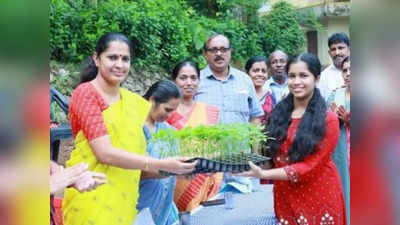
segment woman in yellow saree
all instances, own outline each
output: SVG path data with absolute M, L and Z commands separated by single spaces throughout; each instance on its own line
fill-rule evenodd
M 136 208 L 141 171 L 155 174 L 160 170 L 168 171 L 179 174 L 191 172 L 194 168 L 195 163 L 184 163 L 182 159 L 166 159 L 160 160 L 146 156 L 146 142 L 142 129 L 150 108 L 150 104 L 140 96 L 120 87 L 121 82 L 127 77 L 130 69 L 131 49 L 130 41 L 123 35 L 119 33 L 109 33 L 102 36 L 97 43 L 96 50 L 87 67 L 82 70 L 81 84 L 73 91 L 70 101 L 69 117 L 76 147 L 66 165 L 71 166 L 83 162 L 88 164 L 89 170 L 106 174 L 108 182 L 95 190 L 87 193 L 81 193 L 71 188 L 66 190 L 63 203 L 64 225 L 131 225 L 137 213 Z
M 200 125 L 213 125 L 218 122 L 219 108 L 199 102 L 194 102 L 193 97 L 197 90 L 199 83 L 199 78 L 200 72 L 197 64 L 191 61 L 187 60 L 177 64 L 172 73 L 172 79 L 180 89 L 183 95 L 183 97 L 176 111 L 175 110 L 167 121 L 171 125 L 178 129 L 181 129 L 186 126 L 194 127 Z M 199 205 L 202 201 L 206 201 L 217 193 L 221 185 L 223 174 L 221 173 L 211 175 L 201 174 L 191 180 L 181 179 L 177 179 L 174 195 L 174 201 L 180 211 L 190 211 Z

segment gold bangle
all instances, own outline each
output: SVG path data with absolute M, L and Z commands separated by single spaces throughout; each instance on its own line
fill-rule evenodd
M 149 158 L 146 158 L 144 169 L 144 171 L 149 171 Z

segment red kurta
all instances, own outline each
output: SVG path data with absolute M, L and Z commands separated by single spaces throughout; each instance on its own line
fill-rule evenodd
M 294 139 L 297 128 L 302 119 L 293 119 L 288 129 L 288 135 L 286 141 L 281 144 L 281 151 L 274 159 L 275 167 L 280 168 L 284 168 L 289 177 L 289 181 L 275 181 L 274 186 L 274 203 L 275 211 L 279 224 L 324 225 L 342 225 L 346 224 L 346 220 L 344 206 L 344 202 L 340 180 L 336 166 L 331 159 L 331 155 L 337 144 L 339 135 L 339 126 L 337 116 L 328 110 L 326 118 L 326 133 L 322 141 L 317 145 L 314 153 L 304 158 L 301 162 L 293 163 L 289 163 L 288 151 Z

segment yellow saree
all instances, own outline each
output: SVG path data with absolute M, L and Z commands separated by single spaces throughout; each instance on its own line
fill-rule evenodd
M 67 167 L 82 162 L 89 164 L 89 170 L 103 173 L 107 175 L 108 183 L 99 187 L 95 190 L 90 192 L 80 193 L 72 188 L 66 190 L 63 203 L 64 225 L 131 225 L 137 213 L 136 209 L 136 205 L 139 193 L 140 170 L 133 170 L 123 169 L 104 164 L 99 163 L 89 145 L 88 141 L 82 131 L 79 131 L 75 138 L 75 149 L 72 151 L 70 159 L 67 163 Z M 118 148 L 134 153 L 142 155 L 146 155 L 146 143 L 142 128 L 150 108 L 150 104 L 145 100 L 139 96 L 125 89 L 120 89 L 121 96 L 120 100 L 106 109 L 102 113 L 103 119 L 112 141 L 112 145 Z

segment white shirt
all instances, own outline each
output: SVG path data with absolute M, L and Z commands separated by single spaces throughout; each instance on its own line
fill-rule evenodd
M 323 71 L 322 71 L 318 86 L 317 87 L 319 88 L 322 95 L 325 99 L 327 99 L 332 91 L 343 86 L 344 84 L 344 80 L 342 76 L 342 71 L 338 69 L 332 64 Z

